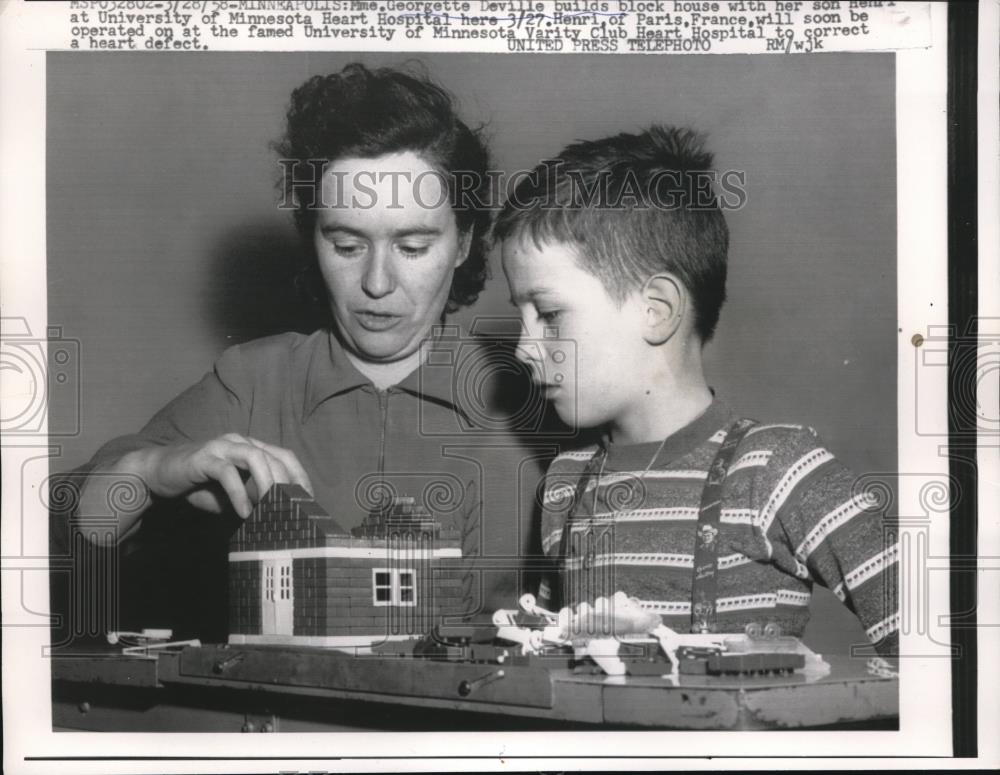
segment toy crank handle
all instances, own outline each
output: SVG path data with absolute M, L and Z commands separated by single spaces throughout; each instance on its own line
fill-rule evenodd
M 114 631 L 107 633 L 107 640 L 110 645 L 115 645 L 124 637 L 130 638 L 138 640 L 144 639 L 161 640 L 168 640 L 172 635 L 172 630 L 168 629 L 144 629 L 140 632 L 120 631 Z
M 197 639 L 152 643 L 142 645 L 126 647 L 122 649 L 122 654 L 135 655 L 150 655 L 151 652 L 164 651 L 168 649 L 186 646 L 201 647 L 201 641 Z
M 220 660 L 213 665 L 213 672 L 220 675 L 230 668 L 245 660 L 246 654 L 242 652 L 239 652 L 225 659 Z
M 505 671 L 501 669 L 484 675 L 471 681 L 467 680 L 461 681 L 457 690 L 459 695 L 464 697 L 468 696 L 474 691 L 488 684 L 505 677 Z

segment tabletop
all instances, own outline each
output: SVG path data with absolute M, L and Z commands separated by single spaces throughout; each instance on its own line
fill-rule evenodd
M 277 646 L 233 646 L 221 644 L 166 650 L 146 656 L 107 651 L 61 654 L 52 659 L 54 728 L 117 731 L 260 731 L 457 730 L 603 728 L 712 730 L 853 728 L 860 729 L 895 729 L 898 724 L 898 680 L 870 673 L 864 658 L 826 655 L 831 671 L 816 679 L 798 673 L 774 675 L 681 675 L 675 678 L 647 675 L 612 677 L 574 665 L 566 655 L 540 656 L 505 665 L 393 655 L 350 655 L 329 649 Z

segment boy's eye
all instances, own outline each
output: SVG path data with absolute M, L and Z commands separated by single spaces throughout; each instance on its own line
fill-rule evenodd
M 554 324 L 559 318 L 561 314 L 562 310 L 547 310 L 538 312 L 538 318 L 543 322 L 549 324 Z

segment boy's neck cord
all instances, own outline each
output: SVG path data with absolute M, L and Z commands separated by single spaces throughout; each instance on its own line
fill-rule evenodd
M 728 428 L 724 439 L 709 468 L 700 503 L 696 533 L 693 575 L 692 579 L 691 632 L 716 632 L 717 571 L 718 534 L 721 517 L 721 504 L 722 488 L 737 447 L 756 421 L 748 419 L 738 419 Z M 578 482 L 560 540 L 560 556 L 565 578 L 565 566 L 571 543 L 572 523 L 581 500 L 600 460 L 593 487 L 592 516 L 597 513 L 597 492 L 601 484 L 609 451 L 603 446 L 590 458 Z M 661 443 L 641 474 L 637 478 L 642 479 L 651 469 L 667 442 L 668 436 Z M 583 569 L 587 570 L 592 565 L 596 542 L 590 541 L 587 556 L 583 561 Z M 568 587 L 563 583 L 563 604 L 568 603 L 565 592 Z

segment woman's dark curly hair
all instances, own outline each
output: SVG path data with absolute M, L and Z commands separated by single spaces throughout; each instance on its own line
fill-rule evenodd
M 459 232 L 470 238 L 469 256 L 455 271 L 446 308 L 449 313 L 475 302 L 484 286 L 487 273 L 485 252 L 491 216 L 487 203 L 489 154 L 480 128 L 472 131 L 456 114 L 452 97 L 423 74 L 413 75 L 391 68 L 370 69 L 359 63 L 348 64 L 340 73 L 313 77 L 292 92 L 285 136 L 273 146 L 283 159 L 314 164 L 320 159 L 325 165 L 346 157 L 372 158 L 412 150 L 445 177 Z M 315 226 L 316 212 L 308 198 L 295 197 L 295 191 L 302 189 L 301 179 L 313 171 L 300 163 L 308 172 L 290 176 L 288 164 L 282 183 L 286 201 L 296 201 L 295 223 L 303 237 L 310 241 Z M 310 257 L 304 280 L 310 293 L 317 299 L 327 298 L 314 251 L 309 251 Z M 456 182 L 461 181 L 462 190 L 456 194 Z

